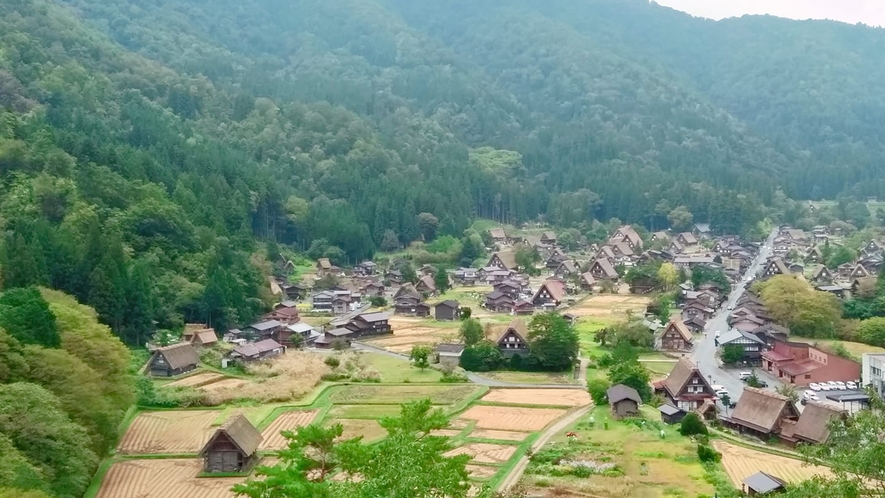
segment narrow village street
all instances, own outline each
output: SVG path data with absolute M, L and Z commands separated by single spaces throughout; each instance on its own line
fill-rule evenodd
M 721 385 L 727 389 L 731 396 L 731 401 L 738 401 L 745 385 L 738 377 L 740 371 L 748 370 L 744 368 L 723 369 L 716 355 L 715 335 L 717 331 L 723 334 L 729 330 L 727 320 L 730 312 L 729 308 L 733 307 L 750 283 L 745 280 L 746 276 L 755 277 L 757 273 L 771 255 L 773 242 L 777 233 L 775 229 L 763 244 L 757 256 L 741 281 L 733 286 L 732 292 L 714 317 L 707 322 L 706 333 L 696 344 L 691 354 L 691 358 L 711 383 Z M 754 370 L 760 378 L 768 383 L 770 388 L 774 388 L 782 384 L 767 373 L 758 368 Z

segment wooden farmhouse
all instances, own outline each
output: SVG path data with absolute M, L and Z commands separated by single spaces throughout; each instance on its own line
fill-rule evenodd
M 661 336 L 661 349 L 671 351 L 689 351 L 692 347 L 692 338 L 691 333 L 681 319 L 674 319 L 668 323 Z
M 503 355 L 508 357 L 517 354 L 528 354 L 528 345 L 527 341 L 528 329 L 525 322 L 521 319 L 515 318 L 510 323 L 498 340 L 497 345 L 499 350 Z
M 192 344 L 185 342 L 178 344 L 162 347 L 154 351 L 150 361 L 150 375 L 160 377 L 170 377 L 179 375 L 195 370 L 199 362 L 199 357 Z
M 618 384 L 609 388 L 606 394 L 612 413 L 615 418 L 621 418 L 636 415 L 639 411 L 639 406 L 641 399 L 638 393 L 634 388 L 622 384 Z
M 437 321 L 452 321 L 457 320 L 460 316 L 460 305 L 458 301 L 451 300 L 448 300 L 438 303 L 434 307 L 434 316 Z
M 263 438 L 259 431 L 241 414 L 236 414 L 220 426 L 202 449 L 200 455 L 204 461 L 204 471 L 208 473 L 234 473 L 248 471 L 259 459 L 257 450 Z
M 697 410 L 706 402 L 711 402 L 717 397 L 711 386 L 695 364 L 688 359 L 683 357 L 678 361 L 669 375 L 666 379 L 655 384 L 655 389 L 666 397 L 669 404 L 686 412 Z

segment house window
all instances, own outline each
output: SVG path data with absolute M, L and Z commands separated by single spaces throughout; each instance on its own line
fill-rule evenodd
M 882 375 L 882 371 L 880 368 L 871 366 L 871 372 L 873 376 L 881 377 Z
M 806 379 L 810 379 L 811 377 L 811 375 L 809 374 L 807 374 L 803 377 Z
M 165 360 L 163 356 L 158 356 L 157 361 L 158 364 L 165 364 Z

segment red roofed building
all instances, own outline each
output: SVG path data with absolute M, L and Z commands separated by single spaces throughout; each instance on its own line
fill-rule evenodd
M 764 369 L 786 382 L 801 386 L 806 386 L 813 382 L 842 381 L 849 381 L 859 379 L 861 375 L 861 365 L 855 361 L 822 351 L 808 344 L 774 340 L 772 349 L 762 353 L 762 365 Z

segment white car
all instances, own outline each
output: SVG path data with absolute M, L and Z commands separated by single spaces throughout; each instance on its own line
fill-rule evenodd
M 828 381 L 827 384 L 829 386 L 830 390 L 837 390 L 839 389 L 838 384 L 834 381 Z
M 824 382 L 823 382 L 819 384 L 821 391 L 830 391 L 831 389 L 830 385 L 828 383 Z
M 814 383 L 810 383 L 808 387 L 813 391 L 820 391 L 821 389 L 821 385 L 813 382 Z
M 845 383 L 841 381 L 837 381 L 835 382 L 838 390 L 846 390 L 846 388 L 847 388 Z
M 853 390 L 857 390 L 858 388 L 858 384 L 852 381 L 849 381 L 845 383 L 847 388 L 848 389 Z
M 819 397 L 818 396 L 815 392 L 811 391 L 805 391 L 803 397 L 805 400 L 810 401 L 819 401 Z
M 739 373 L 739 379 L 743 381 L 747 379 L 752 376 L 752 373 L 750 372 L 744 371 Z

